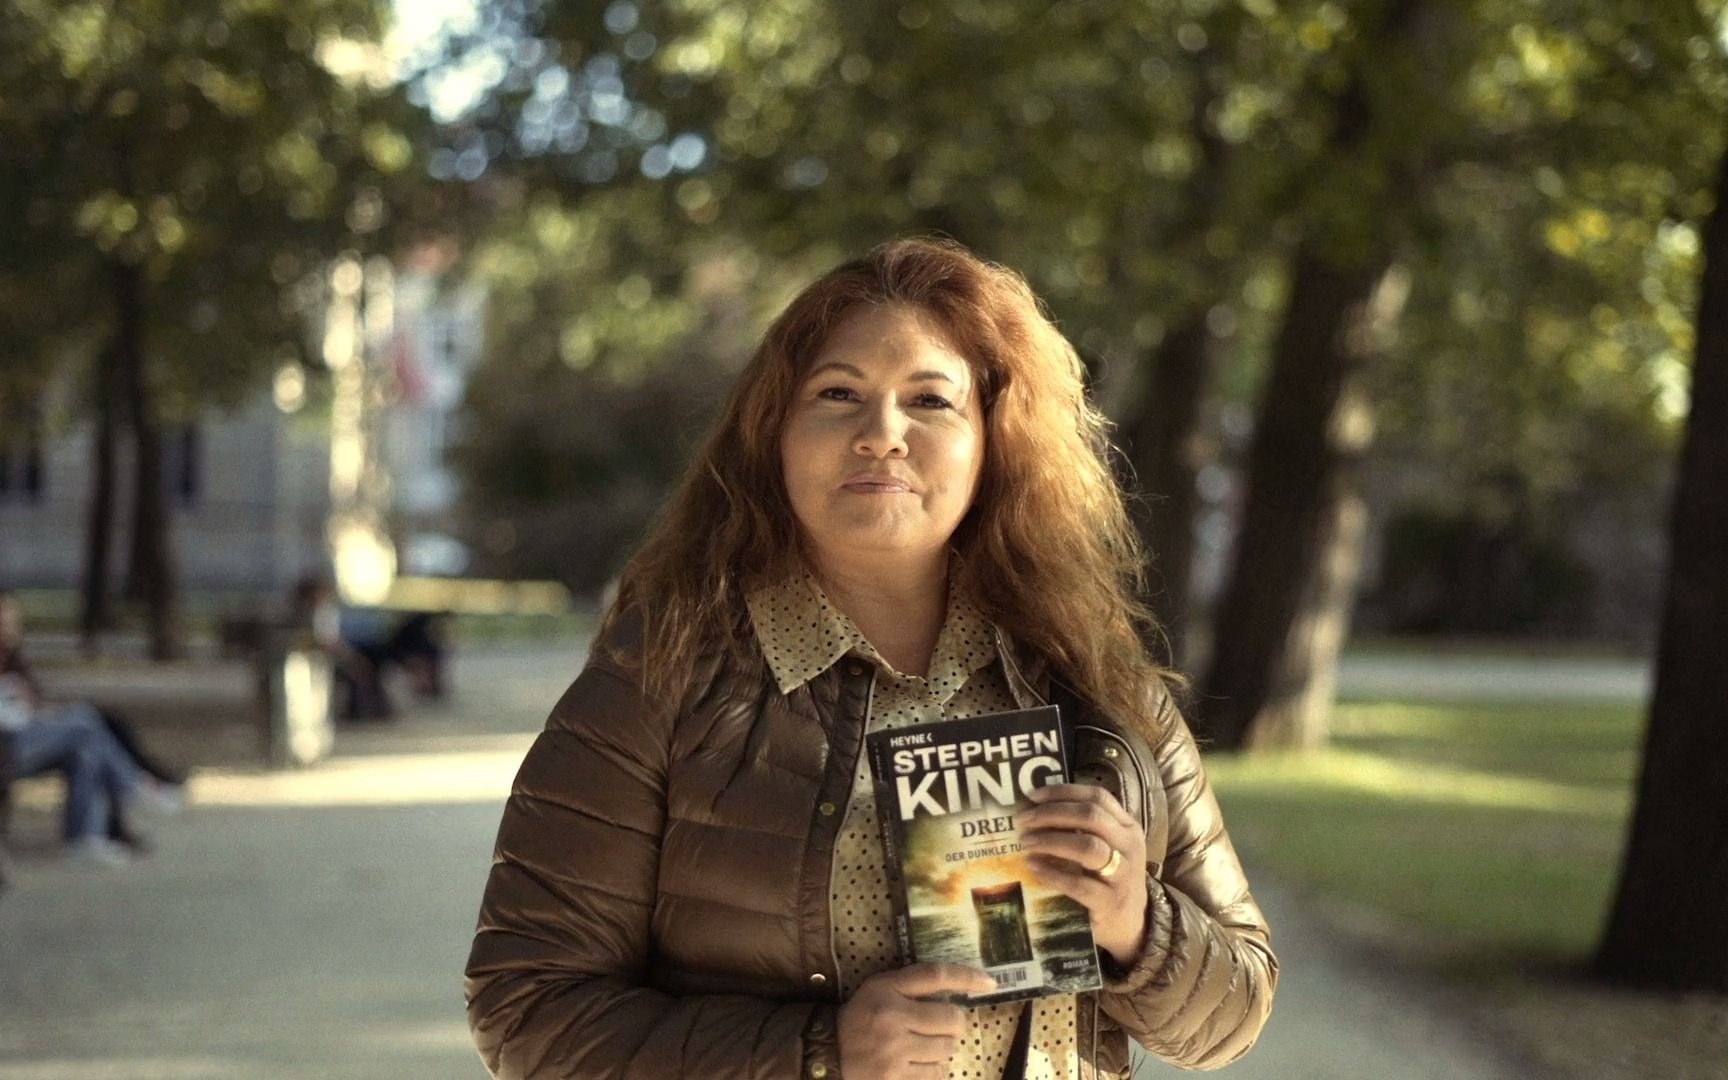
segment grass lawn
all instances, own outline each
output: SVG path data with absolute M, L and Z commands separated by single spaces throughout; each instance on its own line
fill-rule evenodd
M 1728 1078 L 1728 1001 L 1706 994 L 1666 994 L 1608 987 L 1581 977 L 1603 927 L 1618 875 L 1644 724 L 1642 706 L 1351 702 L 1337 706 L 1332 746 L 1314 755 L 1208 759 L 1207 766 L 1248 873 L 1273 873 L 1343 932 L 1384 948 L 1390 956 L 1448 975 L 1477 1013 L 1479 1022 L 1558 1076 L 1613 1080 Z
M 1488 972 L 1527 960 L 1541 965 L 1577 963 L 1588 956 L 1602 925 L 1617 872 L 1642 735 L 1643 711 L 1634 705 L 1509 705 L 1352 702 L 1337 706 L 1332 746 L 1314 755 L 1207 759 L 1237 849 L 1250 869 L 1260 865 L 1357 923 L 1382 925 L 1401 946 L 1425 961 Z

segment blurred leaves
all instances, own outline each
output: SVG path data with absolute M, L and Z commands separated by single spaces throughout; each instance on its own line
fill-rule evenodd
M 236 401 L 259 386 L 285 359 L 299 355 L 317 313 L 326 261 L 345 248 L 385 247 L 422 180 L 407 176 L 426 128 L 399 90 L 381 44 L 388 8 L 381 0 L 140 0 L 123 5 L 15 0 L 0 18 L 0 188 L 0 295 L 8 299 L 0 318 L 5 357 L 0 399 L 34 401 L 52 372 L 87 358 L 113 333 L 114 311 L 105 294 L 112 266 L 138 267 L 146 284 L 145 337 L 164 414 L 187 415 L 208 402 Z
M 1120 413 L 1141 407 L 1145 360 L 1165 334 L 1201 312 L 1218 348 L 1217 418 L 1253 399 L 1284 309 L 1287 260 L 1299 240 L 1344 254 L 1386 237 L 1413 286 L 1403 317 L 1370 379 L 1386 454 L 1443 473 L 1459 506 L 1495 507 L 1509 490 L 1558 516 L 1582 494 L 1648 483 L 1668 454 L 1685 396 L 1701 220 L 1728 99 L 1722 0 L 1465 0 L 1135 0 L 1129 3 L 932 2 L 484 0 L 410 62 L 406 86 L 380 49 L 386 10 L 380 0 L 142 0 L 124 5 L 12 0 L 0 23 L 0 342 L 0 396 L 29 400 L 55 366 L 90 354 L 108 332 L 102 268 L 114 259 L 144 268 L 153 299 L 149 331 L 172 411 L 244 393 L 299 347 L 329 254 L 346 247 L 392 250 L 415 226 L 474 231 L 465 266 L 490 290 L 488 380 L 547 380 L 593 405 L 658 384 L 710 388 L 738 362 L 771 311 L 809 274 L 891 235 L 940 230 L 1024 271 L 1093 367 L 1101 400 Z M 486 502 L 485 441 L 535 401 L 476 391 L 470 489 Z M 1327 150 L 1354 72 L 1376 124 L 1346 156 Z M 1383 48 L 1378 29 L 1395 16 L 1413 20 L 1406 47 Z
M 1542 519 L 1585 497 L 1652 482 L 1669 453 L 1684 394 L 1700 221 L 1721 136 L 1711 118 L 1728 107 L 1721 0 L 1476 0 L 1462 5 L 1383 0 L 1143 0 L 1128 4 L 979 2 L 838 5 L 806 0 L 563 3 L 516 0 L 485 5 L 473 34 L 451 40 L 449 71 L 495 57 L 488 84 L 462 116 L 446 163 L 491 179 L 504 207 L 477 260 L 499 306 L 492 362 L 509 367 L 556 355 L 568 364 L 682 376 L 707 328 L 680 268 L 723 264 L 747 276 L 728 283 L 740 297 L 782 297 L 787 283 L 891 235 L 940 230 L 1024 271 L 1101 377 L 1100 394 L 1113 408 L 1136 408 L 1143 362 L 1162 335 L 1200 309 L 1219 346 L 1221 401 L 1245 404 L 1255 394 L 1283 308 L 1285 264 L 1298 238 L 1344 253 L 1384 235 L 1414 282 L 1409 305 L 1371 380 L 1387 456 L 1426 463 L 1460 506 L 1494 508 L 1513 486 Z M 1326 149 L 1352 71 L 1363 72 L 1372 133 L 1345 158 Z M 1407 47 L 1383 48 L 1377 28 L 1396 16 L 1412 19 Z M 744 350 L 766 311 L 752 309 L 718 358 Z

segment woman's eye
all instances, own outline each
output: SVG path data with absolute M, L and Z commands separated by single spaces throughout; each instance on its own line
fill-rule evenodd
M 818 399 L 834 401 L 850 401 L 856 399 L 856 395 L 850 388 L 842 387 L 827 387 L 818 391 L 816 395 Z
M 952 402 L 938 394 L 928 393 L 918 395 L 914 400 L 915 404 L 923 408 L 948 409 L 953 407 Z

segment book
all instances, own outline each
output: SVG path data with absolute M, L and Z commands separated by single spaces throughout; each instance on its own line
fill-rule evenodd
M 868 734 L 867 741 L 888 872 L 896 898 L 895 927 L 903 962 L 951 962 L 985 969 L 997 982 L 996 992 L 959 999 L 964 1004 L 985 1004 L 1097 989 L 1102 984 L 1089 914 L 1082 904 L 1038 882 L 1021 851 L 1015 814 L 1032 806 L 1025 794 L 1035 787 L 1068 781 L 1070 774 L 1057 706 L 1045 706 Z

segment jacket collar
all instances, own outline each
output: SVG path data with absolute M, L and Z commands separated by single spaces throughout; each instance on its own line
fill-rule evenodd
M 1030 708 L 1049 704 L 1048 665 L 1041 656 L 1020 646 L 999 627 L 993 627 L 998 657 L 1009 689 L 1020 708 Z
M 745 598 L 759 646 L 781 693 L 787 695 L 824 672 L 846 655 L 857 655 L 886 671 L 894 670 L 854 624 L 827 596 L 808 571 L 780 581 L 751 589 Z M 944 700 L 964 684 L 972 673 L 996 660 L 1001 652 L 966 645 L 1000 637 L 979 609 L 951 581 L 945 621 L 937 641 L 927 677 L 922 681 Z

